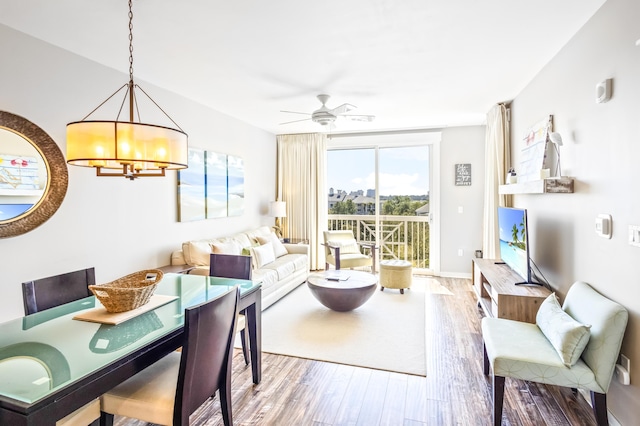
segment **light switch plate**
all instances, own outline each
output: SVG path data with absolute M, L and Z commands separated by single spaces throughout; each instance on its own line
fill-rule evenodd
M 612 235 L 612 220 L 611 215 L 605 214 L 600 214 L 596 217 L 595 224 L 595 230 L 598 235 L 604 238 L 610 239 Z
M 628 239 L 629 245 L 640 247 L 640 225 L 629 225 L 629 235 Z

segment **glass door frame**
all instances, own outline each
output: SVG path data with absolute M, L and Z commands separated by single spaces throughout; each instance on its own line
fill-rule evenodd
M 430 268 L 414 271 L 431 275 L 439 275 L 440 271 L 440 151 L 441 129 L 408 132 L 388 132 L 336 134 L 327 135 L 327 150 L 374 149 L 375 157 L 375 178 L 376 206 L 379 206 L 379 148 L 400 148 L 414 146 L 429 146 L 429 264 Z M 375 220 L 376 229 L 380 230 L 380 213 L 377 208 Z M 376 232 L 376 244 L 379 245 L 380 232 Z

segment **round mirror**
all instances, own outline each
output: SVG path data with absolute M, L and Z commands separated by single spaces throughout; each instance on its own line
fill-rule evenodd
M 62 153 L 57 145 L 45 131 L 25 118 L 0 110 L 0 238 L 12 237 L 28 232 L 45 222 L 57 211 L 66 193 L 68 182 L 67 166 Z

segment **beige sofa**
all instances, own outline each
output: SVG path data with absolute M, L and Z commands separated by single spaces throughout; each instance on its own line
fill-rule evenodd
M 282 244 L 268 226 L 264 226 L 257 229 L 224 237 L 209 239 L 187 241 L 183 243 L 182 250 L 172 252 L 171 265 L 187 265 L 195 267 L 188 273 L 192 274 L 209 275 L 209 261 L 211 253 L 228 254 L 244 254 L 252 256 L 252 279 L 262 281 L 262 309 L 264 310 L 301 284 L 305 282 L 309 272 L 309 246 L 304 244 Z

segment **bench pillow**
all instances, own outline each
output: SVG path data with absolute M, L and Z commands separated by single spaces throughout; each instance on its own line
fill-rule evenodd
M 541 304 L 536 317 L 536 323 L 545 336 L 553 346 L 565 365 L 565 366 L 570 367 L 576 364 L 585 348 L 590 338 L 590 331 L 591 325 L 584 325 L 574 319 L 565 312 L 561 307 L 554 293 L 552 293 Z

